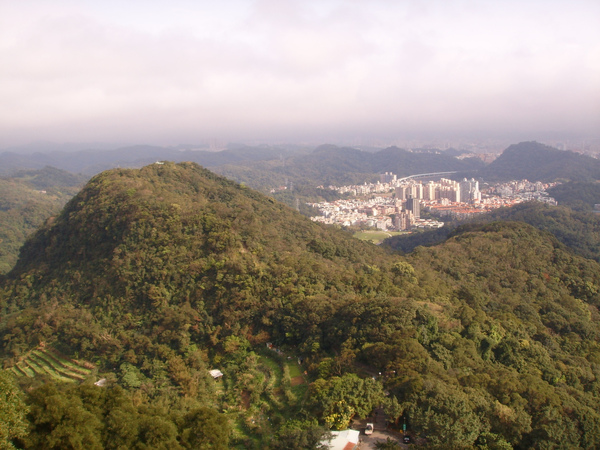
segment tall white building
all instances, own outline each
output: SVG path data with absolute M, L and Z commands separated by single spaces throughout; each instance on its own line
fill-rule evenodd
M 432 201 L 436 199 L 436 185 L 433 181 L 429 181 L 423 188 L 423 199 L 428 201 Z
M 475 179 L 467 180 L 466 178 L 460 182 L 460 191 L 461 189 L 460 198 L 461 203 L 468 203 L 479 202 L 481 199 L 481 193 L 478 188 L 478 183 Z

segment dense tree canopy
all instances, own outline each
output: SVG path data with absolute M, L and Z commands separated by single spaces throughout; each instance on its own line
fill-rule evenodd
M 28 408 L 22 398 L 23 397 L 19 388 L 8 372 L 0 370 L 0 449 L 7 449 L 14 448 L 13 440 L 26 435 L 27 423 L 25 416 Z
M 470 222 L 480 224 L 495 221 L 516 221 L 528 223 L 538 229 L 550 232 L 562 243 L 581 256 L 600 261 L 600 215 L 585 211 L 575 211 L 569 206 L 555 206 L 535 201 L 529 201 L 511 207 L 501 208 L 476 217 Z M 446 240 L 461 223 L 447 223 L 444 227 L 434 230 L 392 237 L 385 240 L 385 246 L 408 253 L 420 245 L 427 246 L 438 244 Z
M 596 204 L 600 203 L 600 185 L 597 180 L 590 182 L 583 182 L 576 180 L 565 183 L 559 184 L 549 190 L 549 194 L 558 201 L 560 205 L 565 205 L 574 210 L 579 211 L 588 212 L 592 210 Z

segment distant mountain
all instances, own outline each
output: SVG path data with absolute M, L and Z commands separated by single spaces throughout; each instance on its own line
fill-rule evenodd
M 449 171 L 471 171 L 483 167 L 483 162 L 472 160 L 460 160 L 442 153 L 428 152 L 413 152 L 395 147 L 389 147 L 374 153 L 369 153 L 349 148 L 341 148 L 333 146 L 324 146 L 318 148 L 310 155 L 295 157 L 290 164 L 291 170 L 297 169 L 302 172 L 310 171 L 312 167 L 317 167 L 334 172 L 361 174 L 377 174 L 385 172 L 391 172 L 401 177 L 421 173 Z
M 322 145 L 309 154 L 302 148 L 293 149 L 261 146 L 260 147 L 234 146 L 221 151 L 189 150 L 140 145 L 112 150 L 93 150 L 66 152 L 51 152 L 24 154 L 5 152 L 0 154 L 1 173 L 8 174 L 20 169 L 40 169 L 47 165 L 75 173 L 82 173 L 90 176 L 108 169 L 118 167 L 140 167 L 156 161 L 167 160 L 176 162 L 191 161 L 210 168 L 226 166 L 231 170 L 235 167 L 271 172 L 276 176 L 290 177 L 307 182 L 319 184 L 332 182 L 336 183 L 365 182 L 365 175 L 371 176 L 380 172 L 390 171 L 402 176 L 425 172 L 446 171 L 470 171 L 483 167 L 483 163 L 474 159 L 459 160 L 449 154 L 431 151 L 423 152 L 411 152 L 394 147 L 374 152 L 330 145 Z
M 600 179 L 600 160 L 587 156 L 568 151 L 563 151 L 535 142 L 523 142 L 508 147 L 499 157 L 479 172 L 480 177 L 487 181 L 503 181 L 523 179 L 535 181 L 575 180 L 579 181 Z
M 88 178 L 84 176 L 75 174 L 49 166 L 39 170 L 23 170 L 15 172 L 11 178 L 24 181 L 41 190 L 59 190 L 62 188 L 78 188 L 83 187 Z M 71 190 L 72 194 L 76 193 Z
M 10 174 L 19 169 L 39 169 L 45 166 L 52 166 L 75 173 L 81 173 L 91 176 L 105 170 L 117 167 L 140 167 L 158 161 L 166 160 L 178 162 L 187 161 L 196 162 L 207 167 L 217 166 L 225 164 L 238 164 L 244 162 L 279 158 L 283 156 L 288 156 L 289 150 L 273 147 L 244 147 L 238 146 L 217 152 L 202 150 L 184 150 L 154 146 L 139 145 L 137 146 L 125 147 L 114 150 L 91 150 L 67 152 L 54 152 L 23 154 L 8 152 L 0 153 L 0 174 Z
M 329 184 L 342 184 L 356 182 L 364 183 L 375 173 L 372 167 L 372 162 L 375 154 L 347 147 L 339 147 L 331 145 L 323 145 L 315 149 L 311 154 L 292 157 L 286 161 L 285 167 L 278 167 L 276 171 L 299 180 L 304 179 L 304 183 Z
M 375 154 L 374 164 L 373 167 L 377 173 L 388 171 L 396 174 L 400 177 L 423 173 L 453 171 L 472 174 L 476 170 L 480 169 L 485 166 L 480 160 L 471 158 L 465 159 L 458 159 L 446 153 L 416 153 L 394 147 L 390 147 Z
M 262 188 L 254 181 L 267 179 L 266 173 L 272 174 L 273 179 L 279 181 L 286 180 L 305 185 L 336 185 L 361 184 L 378 180 L 378 174 L 385 172 L 392 172 L 400 177 L 422 173 L 454 171 L 470 175 L 485 165 L 479 160 L 470 158 L 461 160 L 442 153 L 430 152 L 412 152 L 395 147 L 391 147 L 375 152 L 369 152 L 347 147 L 339 147 L 332 145 L 323 145 L 315 149 L 312 153 L 303 155 L 294 155 L 280 163 L 261 161 L 237 168 L 232 165 L 216 170 L 241 182 L 242 181 L 257 188 Z
M 353 148 L 323 145 L 310 152 L 303 148 L 273 147 L 264 146 L 252 147 L 236 145 L 221 151 L 191 150 L 142 145 L 111 150 L 95 150 L 22 154 L 6 152 L 0 154 L 0 174 L 9 175 L 20 169 L 39 169 L 49 166 L 89 176 L 114 167 L 141 167 L 156 161 L 167 160 L 176 162 L 191 161 L 212 169 L 259 189 L 266 190 L 287 183 L 311 185 L 330 184 L 353 184 L 377 180 L 377 174 L 391 171 L 400 177 L 421 173 L 453 171 L 459 172 L 456 176 L 478 176 L 487 181 L 500 181 L 525 178 L 534 181 L 552 181 L 556 179 L 577 180 L 600 179 L 600 161 L 590 157 L 556 149 L 534 142 L 524 142 L 509 146 L 501 156 L 487 166 L 477 158 L 456 158 L 464 153 L 451 149 L 444 151 L 424 150 L 412 151 L 391 147 L 377 151 L 364 151 Z

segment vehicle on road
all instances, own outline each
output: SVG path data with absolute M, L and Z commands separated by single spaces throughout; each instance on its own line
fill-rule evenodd
M 368 435 L 372 434 L 374 430 L 374 426 L 373 423 L 367 423 L 366 426 L 365 430 L 365 434 Z

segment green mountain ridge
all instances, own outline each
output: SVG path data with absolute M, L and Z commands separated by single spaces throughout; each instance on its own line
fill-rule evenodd
M 505 149 L 501 155 L 479 172 L 479 176 L 488 181 L 503 181 L 525 179 L 532 181 L 554 181 L 558 179 L 578 181 L 600 179 L 600 160 L 587 156 L 568 151 L 563 151 L 534 141 L 514 144 Z
M 440 229 L 408 235 L 392 237 L 385 240 L 385 246 L 408 253 L 412 252 L 419 244 L 428 246 L 441 243 L 454 234 L 462 232 L 474 226 L 495 221 L 517 221 L 527 223 L 540 230 L 547 231 L 578 255 L 600 262 L 600 216 L 589 212 L 581 211 L 574 211 L 570 208 L 565 206 L 553 206 L 535 201 L 518 204 L 509 208 L 501 208 L 479 216 L 463 224 L 448 224 Z
M 498 222 L 465 228 L 438 246 L 418 249 L 405 258 L 352 238 L 347 232 L 322 226 L 263 195 L 225 179 L 193 163 L 161 163 L 138 169 L 115 169 L 96 176 L 67 204 L 62 213 L 28 240 L 14 269 L 0 281 L 0 321 L 1 353 L 5 367 L 11 367 L 40 344 L 94 363 L 110 383 L 106 390 L 86 385 L 64 388 L 22 380 L 29 389 L 28 435 L 15 442 L 25 448 L 53 447 L 61 429 L 50 415 L 59 404 L 72 406 L 88 419 L 84 425 L 68 414 L 73 436 L 87 436 L 88 448 L 113 448 L 120 442 L 129 448 L 199 448 L 189 438 L 195 432 L 208 447 L 208 437 L 199 430 L 221 425 L 220 441 L 243 448 L 282 448 L 294 436 L 318 442 L 320 426 L 346 427 L 352 416 L 365 417 L 382 402 L 392 422 L 404 415 L 414 436 L 427 436 L 427 444 L 469 448 L 594 448 L 600 445 L 600 293 L 600 265 L 573 253 L 551 235 L 520 222 Z M 274 353 L 256 353 L 269 342 L 304 361 L 306 388 L 293 392 L 286 360 L 276 363 Z M 208 375 L 208 368 L 221 368 L 226 374 L 219 389 Z M 110 406 L 132 420 L 116 429 Z

